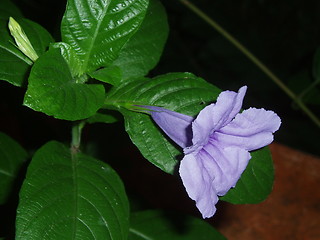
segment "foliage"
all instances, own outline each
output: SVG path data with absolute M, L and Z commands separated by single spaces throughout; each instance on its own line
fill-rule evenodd
M 20 190 L 16 221 L 16 239 L 142 239 L 225 239 L 222 235 L 202 220 L 191 217 L 184 217 L 182 222 L 176 226 L 171 225 L 171 219 L 180 218 L 179 214 L 152 211 L 129 213 L 129 202 L 122 181 L 115 170 L 108 164 L 81 152 L 81 130 L 88 123 L 102 122 L 108 125 L 119 120 L 112 113 L 117 110 L 123 115 L 125 128 L 129 136 L 145 158 L 164 172 L 174 174 L 182 151 L 162 133 L 147 114 L 132 111 L 131 107 L 135 105 L 154 105 L 163 107 L 195 117 L 207 105 L 215 101 L 221 90 L 194 74 L 182 72 L 168 73 L 153 77 L 147 75 L 155 67 L 161 57 L 168 34 L 168 24 L 164 8 L 159 0 L 115 0 L 109 1 L 69 0 L 61 22 L 61 41 L 55 41 L 49 32 L 35 22 L 25 19 L 16 7 L 8 0 L 0 0 L 0 80 L 21 88 L 24 93 L 23 105 L 33 110 L 60 120 L 69 121 L 73 126 L 71 146 L 67 147 L 63 142 L 51 141 L 46 143 L 33 154 Z M 266 148 L 253 152 L 253 158 L 237 185 L 222 200 L 237 204 L 261 202 L 271 192 L 273 181 L 273 167 L 270 153 Z M 4 204 L 11 191 L 12 185 L 28 155 L 26 151 L 8 136 L 0 134 L 0 178 L 1 182 L 0 203 Z M 6 26 L 11 15 L 21 26 L 39 58 L 35 60 L 30 59 L 20 51 Z M 156 235 L 160 230 L 164 235 Z
M 127 239 L 129 221 L 129 209 L 128 202 L 123 185 L 120 179 L 112 168 L 106 164 L 81 153 L 71 151 L 61 143 L 55 142 L 49 142 L 39 149 L 34 155 L 30 165 L 29 164 L 27 175 L 20 192 L 20 203 L 17 210 L 16 233 L 16 239 L 38 239 L 47 236 L 47 238 L 56 239 L 62 238 L 69 239 L 95 239 L 99 238 L 110 239 Z

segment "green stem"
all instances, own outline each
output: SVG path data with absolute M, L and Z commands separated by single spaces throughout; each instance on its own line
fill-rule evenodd
M 211 18 L 207 15 L 201 10 L 193 4 L 187 0 L 180 0 L 182 4 L 183 4 L 187 7 L 206 22 L 211 26 L 229 41 L 254 63 L 254 64 L 281 88 L 300 108 L 319 128 L 320 126 L 320 120 L 313 113 L 301 100 L 297 95 L 293 92 L 274 74 L 256 57 L 245 47 L 237 40 L 225 30 Z
M 77 122 L 77 123 L 73 125 L 72 130 L 72 137 L 71 148 L 73 152 L 78 152 L 80 151 L 81 137 L 82 130 L 85 124 L 85 122 L 83 121 L 79 122 Z

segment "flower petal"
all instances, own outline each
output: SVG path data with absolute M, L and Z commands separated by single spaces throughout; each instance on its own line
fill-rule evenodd
M 202 163 L 201 159 L 192 154 L 185 155 L 185 156 L 181 162 L 179 170 L 180 175 L 187 192 L 190 198 L 196 201 L 196 205 L 201 213 L 203 218 L 207 218 L 211 217 L 215 214 L 216 210 L 215 204 L 217 203 L 218 197 L 216 192 L 212 185 L 212 178 L 211 176 L 204 167 Z
M 231 188 L 235 186 L 241 175 L 245 169 L 251 157 L 249 152 L 243 149 L 236 147 L 227 147 L 221 146 L 219 142 L 217 142 L 213 139 L 210 139 L 210 142 L 198 153 L 199 159 L 202 159 L 203 165 L 206 170 L 211 176 L 212 180 L 213 178 L 212 184 L 218 196 L 222 196 L 226 194 Z
M 218 200 L 218 196 L 224 196 L 231 188 L 235 186 L 241 175 L 245 169 L 251 157 L 248 151 L 235 147 L 222 148 L 221 146 L 216 146 L 214 142 L 210 141 L 203 149 L 196 154 L 192 153 L 186 154 L 181 163 L 179 172 L 187 192 L 190 198 L 196 201 L 196 206 L 202 214 L 203 218 L 205 218 L 213 216 L 216 210 L 215 205 Z
M 245 149 L 249 151 L 255 150 L 265 146 L 269 144 L 273 141 L 273 133 L 279 129 L 281 121 L 277 114 L 272 111 L 267 111 L 263 109 L 249 108 L 236 116 L 235 118 L 231 123 L 217 131 L 214 135 L 215 139 L 222 144 L 229 146 L 237 146 Z
M 245 86 L 240 88 L 238 93 L 231 91 L 225 91 L 220 94 L 217 100 L 216 104 L 212 104 L 204 108 L 199 114 L 195 120 L 192 124 L 193 137 L 192 141 L 195 146 L 189 150 L 194 151 L 199 150 L 198 147 L 205 145 L 208 141 L 210 136 L 216 131 L 230 123 L 234 117 L 238 114 L 241 108 L 244 96 L 246 92 L 247 87 Z
M 192 143 L 192 133 L 191 124 L 194 119 L 193 117 L 159 107 L 149 106 L 139 106 L 151 110 L 150 113 L 153 119 L 157 124 L 166 134 L 169 137 L 182 148 L 189 147 Z

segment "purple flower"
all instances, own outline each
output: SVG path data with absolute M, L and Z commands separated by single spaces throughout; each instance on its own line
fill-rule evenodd
M 185 155 L 181 162 L 179 170 L 180 175 L 189 197 L 195 201 L 197 207 L 202 214 L 203 218 L 208 218 L 213 216 L 216 210 L 215 204 L 218 202 L 218 196 L 223 196 L 233 187 L 234 187 L 245 169 L 251 157 L 249 151 L 255 150 L 263 147 L 269 144 L 273 141 L 273 133 L 279 129 L 281 122 L 280 118 L 273 112 L 262 109 L 250 108 L 240 113 L 244 96 L 246 92 L 247 86 L 241 87 L 238 93 L 231 91 L 225 91 L 220 94 L 215 104 L 212 104 L 204 108 L 195 119 L 189 116 L 158 107 L 142 106 L 148 109 L 153 119 L 165 133 L 183 149 Z

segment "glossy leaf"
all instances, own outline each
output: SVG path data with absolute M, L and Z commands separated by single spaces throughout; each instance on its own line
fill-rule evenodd
M 122 48 L 118 58 L 117 58 L 113 64 L 121 68 L 122 72 L 122 79 L 125 80 L 129 78 L 132 78 L 144 76 L 152 69 L 156 66 L 160 58 L 169 32 L 166 13 L 164 8 L 159 0 L 150 0 L 150 1 L 146 16 L 139 29 Z
M 16 86 L 22 86 L 25 82 L 29 73 L 32 63 L 32 61 L 21 52 L 14 44 L 14 40 L 10 34 L 8 28 L 8 19 L 0 18 L 0 79 L 8 82 Z M 19 23 L 29 39 L 33 47 L 39 56 L 43 54 L 53 40 L 50 34 L 42 27 L 36 23 L 26 19 L 18 18 L 17 21 Z
M 17 212 L 16 227 L 16 240 L 53 239 L 66 239 L 70 240 L 87 239 L 123 240 L 127 239 L 129 224 L 129 208 L 127 199 L 123 185 L 120 179 L 114 170 L 106 164 L 81 153 L 73 152 L 60 143 L 56 142 L 49 142 L 36 152 L 28 168 L 27 175 L 20 192 L 20 199 Z
M 82 69 L 80 58 L 79 60 L 78 56 L 75 51 L 69 44 L 61 42 L 57 43 L 55 43 L 50 46 L 50 47 L 60 49 L 60 52 L 62 56 L 63 56 L 69 67 L 72 77 L 78 77 L 82 75 L 82 72 L 81 67 Z
M 119 108 L 125 118 L 125 124 L 126 130 L 134 144 L 138 147 L 143 156 L 148 160 L 164 171 L 169 173 L 173 173 L 177 163 L 180 159 L 181 149 L 177 148 L 162 132 L 153 122 L 149 115 L 130 111 L 121 108 L 123 104 L 144 105 L 150 105 L 159 106 L 188 115 L 194 116 L 204 107 L 203 103 L 209 103 L 214 101 L 220 92 L 220 90 L 202 79 L 195 76 L 189 73 L 172 73 L 163 75 L 148 80 L 144 79 L 127 83 L 111 90 L 106 100 L 106 104 L 110 104 Z
M 196 240 L 225 240 L 226 238 L 217 231 L 206 222 L 202 220 L 189 216 L 174 214 L 170 212 L 164 212 L 152 210 L 147 211 L 139 212 L 131 214 L 130 228 L 130 232 L 128 240 Z
M 102 81 L 106 83 L 108 83 L 112 85 L 117 86 L 119 85 L 122 78 L 122 72 L 120 68 L 116 66 L 111 66 L 109 67 L 103 68 L 96 71 L 90 74 L 91 77 L 97 80 Z
M 67 8 L 62 21 L 61 28 L 63 42 L 70 44 L 76 51 L 83 64 L 83 72 L 91 72 L 96 70 L 101 67 L 106 67 L 117 57 L 120 50 L 123 46 L 137 30 L 143 19 L 148 5 L 148 0 L 100 0 L 96 1 L 86 0 L 68 0 Z
M 22 166 L 27 158 L 27 154 L 25 150 L 15 141 L 5 134 L 0 132 L 0 204 L 4 204 L 6 201 L 8 196 L 11 192 L 11 188 Z
M 229 202 L 235 204 L 251 204 L 258 203 L 266 199 L 271 192 L 273 187 L 274 175 L 273 163 L 270 151 L 268 147 L 263 148 L 263 149 L 252 152 L 251 155 L 252 156 L 246 169 L 237 183 L 235 188 L 231 189 L 226 195 L 220 198 L 221 200 Z
M 98 109 L 103 105 L 105 94 L 103 85 L 83 84 L 81 78 L 73 78 L 71 71 L 67 63 L 60 53 L 60 50 L 53 48 L 36 61 L 30 73 L 28 88 L 24 100 L 24 104 L 36 111 L 39 111 L 59 119 L 72 120 L 78 120 L 90 117 L 95 114 Z

